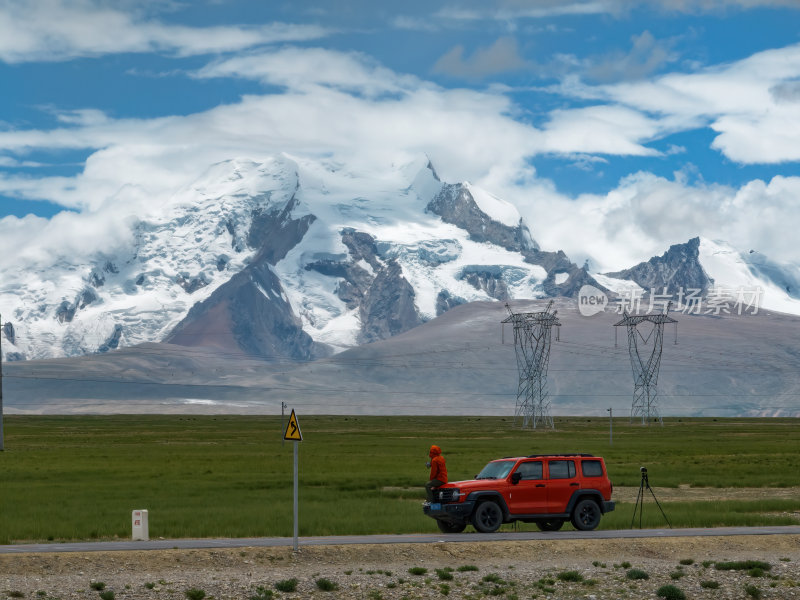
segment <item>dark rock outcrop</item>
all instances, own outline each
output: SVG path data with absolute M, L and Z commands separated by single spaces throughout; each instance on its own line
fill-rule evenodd
M 625 270 L 605 274 L 610 277 L 634 281 L 638 285 L 647 291 L 654 290 L 658 293 L 677 294 L 681 290 L 698 289 L 704 292 L 713 284 L 713 280 L 707 275 L 699 261 L 699 238 L 695 237 L 686 243 L 672 245 L 661 257 L 653 257 L 647 261 Z
M 533 239 L 527 226 L 522 221 L 514 228 L 494 220 L 480 209 L 469 190 L 464 184 L 444 184 L 441 191 L 427 205 L 426 210 L 440 216 L 443 221 L 457 226 L 467 231 L 473 240 L 479 242 L 490 242 L 511 251 L 535 250 L 539 247 Z
M 342 260 L 330 259 L 319 260 L 307 265 L 305 269 L 316 271 L 324 275 L 339 278 L 336 293 L 349 309 L 358 308 L 361 325 L 361 329 L 357 337 L 360 344 L 384 339 L 411 329 L 422 322 L 415 305 L 415 294 L 413 288 L 403 276 L 401 266 L 393 257 L 380 258 L 374 237 L 366 233 L 347 228 L 341 231 L 342 241 L 348 250 L 348 257 Z M 368 265 L 370 271 L 360 265 L 362 261 Z

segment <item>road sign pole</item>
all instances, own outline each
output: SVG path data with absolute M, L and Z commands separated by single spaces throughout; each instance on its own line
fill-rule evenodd
M 293 552 L 299 552 L 298 535 L 298 466 L 299 442 L 294 440 L 294 464 L 293 468 L 294 478 L 293 503 L 293 515 L 294 519 L 293 532 Z

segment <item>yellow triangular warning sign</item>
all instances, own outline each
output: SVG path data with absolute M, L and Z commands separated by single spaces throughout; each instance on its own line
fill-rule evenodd
M 284 440 L 297 441 L 302 441 L 302 436 L 297 419 L 293 408 L 284 434 Z

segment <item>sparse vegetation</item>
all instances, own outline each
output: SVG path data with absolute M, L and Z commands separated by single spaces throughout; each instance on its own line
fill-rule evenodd
M 91 589 L 97 591 L 101 591 L 105 589 L 105 583 L 101 581 L 93 581 L 89 584 Z
M 206 593 L 204 590 L 196 588 L 191 588 L 186 590 L 185 590 L 184 594 L 187 600 L 202 600 L 206 597 Z
M 114 600 L 115 598 L 115 592 L 112 590 L 104 590 L 99 593 L 99 598 L 102 600 Z
M 692 559 L 681 559 L 679 562 L 680 565 L 688 566 L 694 564 L 694 560 Z
M 767 562 L 754 560 L 746 560 L 744 561 L 716 562 L 715 564 L 715 568 L 720 571 L 727 570 L 735 570 L 750 571 L 754 569 L 759 569 L 763 572 L 771 569 L 771 565 Z
M 649 579 L 649 574 L 641 569 L 629 569 L 626 573 L 626 578 L 630 580 L 644 580 Z
M 557 577 L 560 581 L 569 582 L 580 582 L 584 579 L 582 575 L 577 571 L 573 570 L 557 573 Z
M 686 597 L 684 592 L 677 587 L 673 585 L 665 585 L 658 588 L 656 592 L 657 596 L 666 600 L 685 600 Z
M 711 580 L 705 580 L 700 582 L 700 586 L 705 589 L 717 589 L 721 586 L 718 582 Z
M 461 565 L 463 566 L 459 566 L 456 570 L 459 572 L 467 572 L 478 571 L 479 569 L 477 566 L 473 565 Z
M 451 568 L 444 568 L 442 569 L 436 569 L 435 571 L 440 580 L 447 581 L 454 579 Z
M 316 585 L 319 590 L 329 592 L 333 591 L 338 590 L 339 587 L 337 583 L 331 581 L 325 578 L 320 578 L 315 581 Z
M 408 569 L 409 574 L 419 576 L 425 575 L 428 571 L 426 568 L 422 567 L 412 567 Z
M 250 596 L 248 600 L 272 600 L 274 597 L 274 592 L 270 589 L 266 588 L 262 586 L 257 586 L 255 592 L 255 593 Z
M 757 600 L 762 597 L 762 591 L 756 585 L 748 584 L 744 586 L 745 592 L 748 596 Z
M 296 591 L 298 583 L 298 578 L 290 578 L 290 579 L 279 581 L 275 583 L 275 589 L 281 592 L 291 593 Z

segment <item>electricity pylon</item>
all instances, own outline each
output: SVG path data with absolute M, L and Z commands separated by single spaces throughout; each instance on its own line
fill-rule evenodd
M 514 424 L 521 415 L 523 429 L 529 425 L 535 430 L 538 426 L 554 428 L 553 419 L 550 413 L 550 403 L 546 387 L 546 377 L 550 351 L 552 327 L 561 325 L 556 316 L 556 311 L 550 312 L 553 303 L 552 299 L 543 312 L 514 313 L 506 303 L 509 316 L 502 323 L 513 322 L 515 346 L 519 379 Z
M 663 332 L 665 323 L 678 323 L 667 314 L 671 306 L 670 301 L 662 314 L 630 315 L 625 311 L 621 320 L 613 325 L 616 327 L 623 326 L 627 327 L 629 354 L 633 373 L 634 385 L 633 401 L 631 411 L 631 423 L 641 415 L 642 424 L 649 424 L 651 419 L 663 424 L 658 408 L 657 383 L 663 347 Z M 644 322 L 652 323 L 653 327 L 646 338 L 637 330 L 637 326 Z M 652 348 L 649 354 L 642 357 L 638 343 L 640 338 L 645 346 L 652 337 Z

